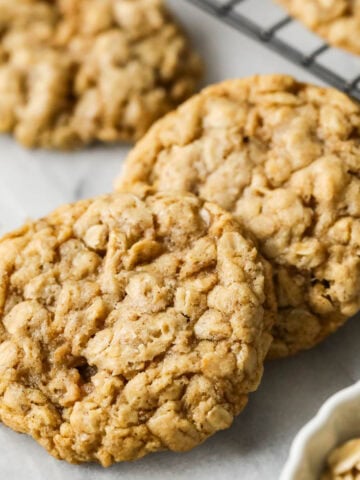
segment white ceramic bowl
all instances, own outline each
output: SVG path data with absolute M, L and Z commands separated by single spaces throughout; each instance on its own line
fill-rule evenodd
M 318 480 L 326 459 L 331 450 L 348 440 L 355 437 L 360 437 L 360 381 L 345 389 L 340 391 L 328 399 L 320 409 L 316 416 L 302 428 L 295 438 L 291 447 L 289 456 L 281 475 L 280 480 Z

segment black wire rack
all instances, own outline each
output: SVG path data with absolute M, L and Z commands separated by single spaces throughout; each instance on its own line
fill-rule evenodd
M 187 0 L 197 6 L 250 37 L 267 46 L 292 62 L 304 68 L 329 84 L 360 100 L 360 59 L 348 53 L 331 47 L 318 37 L 313 34 L 269 0 Z M 276 9 L 276 15 L 264 22 L 262 17 L 267 8 L 272 11 Z M 311 36 L 311 41 L 307 42 L 302 39 Z M 308 49 L 302 48 L 308 43 Z M 292 35 L 296 31 L 297 35 Z

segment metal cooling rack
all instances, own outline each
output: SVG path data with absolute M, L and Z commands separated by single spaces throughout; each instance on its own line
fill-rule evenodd
M 330 46 L 291 17 L 286 15 L 285 11 L 279 7 L 271 0 L 187 0 L 252 38 L 266 45 L 294 63 L 301 66 L 324 81 L 360 100 L 360 58 Z

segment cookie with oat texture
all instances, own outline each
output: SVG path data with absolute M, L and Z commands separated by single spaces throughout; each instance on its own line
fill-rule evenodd
M 239 80 L 232 80 L 209 87 L 157 123 L 129 154 L 123 174 L 117 181 L 117 187 L 123 190 L 147 190 L 152 192 L 167 189 L 189 191 L 230 211 L 255 238 L 261 254 L 272 264 L 278 304 L 278 317 L 273 330 L 274 342 L 269 356 L 282 357 L 315 346 L 360 309 L 360 106 L 338 91 L 305 84 L 283 75 L 265 75 Z
M 151 452 L 162 450 L 184 451 L 193 448 L 217 431 L 228 427 L 245 406 L 249 393 L 257 388 L 263 371 L 263 361 L 269 348 L 274 315 L 268 266 L 229 213 L 190 194 L 165 193 L 139 198 L 130 194 L 115 193 L 60 208 L 45 218 L 28 224 L 0 240 L 0 420 L 15 430 L 29 434 L 56 457 L 74 463 L 92 461 L 108 466 L 114 462 L 137 459 Z
M 72 149 L 99 141 L 103 142 L 134 141 L 143 135 L 153 122 L 194 93 L 201 76 L 202 69 L 199 57 L 194 53 L 186 36 L 176 24 L 161 0 L 0 0 L 0 132 L 12 133 L 19 142 L 27 147 L 39 147 L 55 149 Z
M 292 15 L 304 23 L 310 29 L 322 37 L 328 42 L 336 47 L 340 47 L 356 54 L 360 54 L 360 0 L 277 0 L 277 2 L 284 6 L 289 12 Z

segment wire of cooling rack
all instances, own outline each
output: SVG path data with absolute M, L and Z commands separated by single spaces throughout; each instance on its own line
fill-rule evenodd
M 347 78 L 328 66 L 321 64 L 320 60 L 322 55 L 329 51 L 331 47 L 327 44 L 323 43 L 309 52 L 304 52 L 299 48 L 292 45 L 281 39 L 278 34 L 285 28 L 295 21 L 284 13 L 283 17 L 277 20 L 270 25 L 263 26 L 261 22 L 248 16 L 240 11 L 237 6 L 256 0 L 187 0 L 191 3 L 210 13 L 239 31 L 256 40 L 266 45 L 292 62 L 301 66 L 324 81 L 360 100 L 360 71 L 351 78 Z

